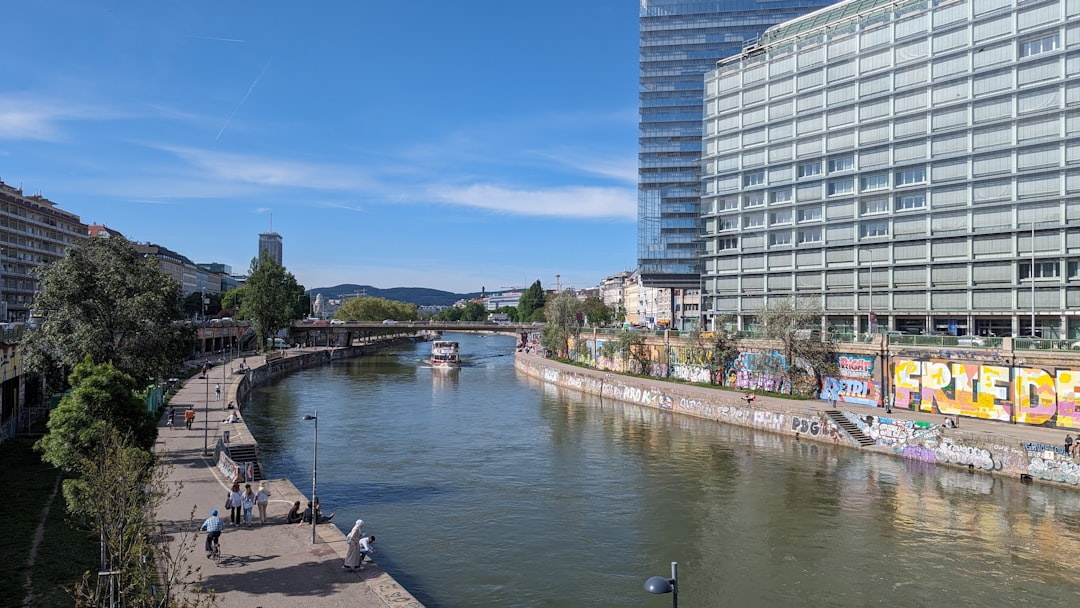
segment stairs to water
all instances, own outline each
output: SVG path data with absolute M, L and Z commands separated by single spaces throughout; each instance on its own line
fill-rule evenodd
M 864 447 L 875 445 L 875 440 L 869 437 L 862 432 L 857 425 L 852 422 L 844 413 L 838 410 L 826 410 L 826 414 L 846 433 L 861 446 Z

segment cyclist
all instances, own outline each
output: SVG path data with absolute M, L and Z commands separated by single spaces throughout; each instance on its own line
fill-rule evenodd
M 205 544 L 205 549 L 208 558 L 220 552 L 219 538 L 224 526 L 222 521 L 218 516 L 218 512 L 215 508 L 211 513 L 210 517 L 205 520 L 200 529 L 207 532 L 207 536 Z

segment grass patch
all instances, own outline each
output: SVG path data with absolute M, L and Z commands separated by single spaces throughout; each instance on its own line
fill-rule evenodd
M 39 545 L 32 572 L 27 567 L 34 536 L 59 475 L 55 468 L 41 460 L 40 455 L 32 450 L 34 439 L 17 438 L 0 443 L 0 486 L 6 489 L 7 506 L 4 517 L 0 519 L 0 555 L 4 555 L 7 567 L 0 570 L 0 606 L 21 606 L 26 594 L 25 584 L 29 573 L 33 590 L 35 606 L 73 606 L 74 602 L 64 589 L 74 585 L 86 570 L 96 570 L 98 557 L 98 543 L 84 531 L 72 529 L 67 520 L 62 493 L 58 492 L 49 510 L 43 542 Z

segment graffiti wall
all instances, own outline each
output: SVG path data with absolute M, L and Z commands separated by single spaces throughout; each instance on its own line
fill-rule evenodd
M 928 359 L 893 358 L 894 407 L 911 409 L 938 414 L 967 416 L 1035 425 L 1045 425 L 1071 429 L 1080 428 L 1080 415 L 1077 410 L 1080 387 L 1080 370 L 1072 368 L 1043 368 L 995 365 L 984 362 Z
M 882 402 L 881 383 L 873 381 L 874 373 L 874 357 L 862 355 L 840 354 L 837 359 L 839 372 L 836 376 L 824 376 L 821 389 L 818 395 L 820 399 L 827 400 L 832 399 L 838 403 L 864 405 L 874 407 L 880 406 Z
M 723 383 L 726 386 L 750 390 L 760 390 L 787 394 L 791 393 L 790 378 L 770 371 L 787 368 L 784 355 L 774 350 L 769 351 L 754 349 L 741 351 L 729 369 Z

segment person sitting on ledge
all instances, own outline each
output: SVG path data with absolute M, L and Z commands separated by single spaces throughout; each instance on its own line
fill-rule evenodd
M 311 501 L 308 501 L 306 510 L 304 510 L 300 524 L 311 524 L 312 518 L 313 506 Z M 334 518 L 334 513 L 327 516 L 322 515 L 321 511 L 318 506 L 314 506 L 314 511 L 317 516 L 317 523 L 325 523 L 330 521 Z
M 292 524 L 293 523 L 301 523 L 303 519 L 302 515 L 300 513 L 300 508 L 301 504 L 300 501 L 295 501 L 293 505 L 287 514 L 286 519 L 286 523 Z
M 235 412 L 231 412 L 229 416 L 222 423 L 235 423 L 240 421 L 240 419 Z

